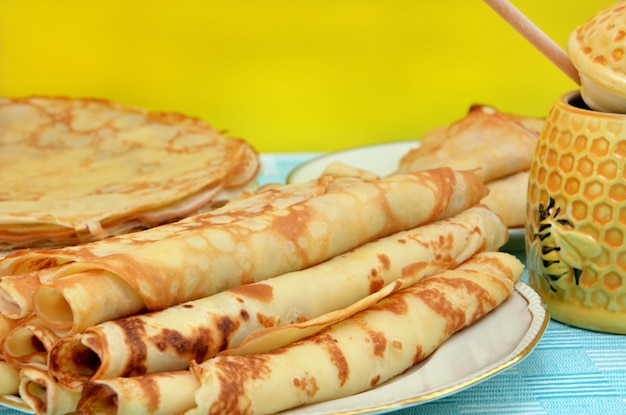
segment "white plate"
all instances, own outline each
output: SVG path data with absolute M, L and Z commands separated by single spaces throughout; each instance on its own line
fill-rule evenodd
M 400 158 L 410 150 L 420 146 L 420 141 L 400 141 L 353 148 L 324 154 L 302 164 L 298 166 L 289 173 L 287 177 L 287 183 L 303 182 L 320 176 L 329 164 L 336 161 L 355 167 L 369 171 L 379 175 L 384 176 L 392 173 L 397 169 Z
M 321 155 L 298 166 L 289 173 L 286 179 L 287 183 L 294 183 L 303 182 L 320 176 L 329 164 L 336 161 L 383 176 L 393 173 L 397 169 L 400 158 L 410 150 L 419 147 L 420 141 L 400 141 L 353 148 Z M 511 228 L 509 232 L 509 240 L 506 245 L 502 247 L 501 251 L 515 252 L 524 250 L 524 230 L 520 228 Z
M 463 390 L 513 366 L 523 360 L 535 347 L 547 326 L 549 318 L 538 294 L 531 288 L 522 282 L 518 282 L 512 295 L 499 307 L 480 321 L 449 338 L 430 358 L 403 374 L 369 391 L 348 397 L 299 408 L 282 413 L 284 415 L 371 414 L 382 414 L 435 400 Z M 27 407 L 19 399 L 11 397 L 0 397 L 0 405 L 23 411 L 29 412 Z

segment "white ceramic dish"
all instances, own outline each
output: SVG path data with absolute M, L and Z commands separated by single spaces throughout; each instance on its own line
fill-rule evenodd
M 306 181 L 320 176 L 329 164 L 336 161 L 383 176 L 393 173 L 397 168 L 400 158 L 410 150 L 419 147 L 419 141 L 401 141 L 353 148 L 324 154 L 302 164 L 293 169 L 287 176 L 286 183 L 294 183 Z M 510 252 L 524 251 L 524 230 L 520 228 L 509 229 L 509 242 L 500 250 Z
M 382 414 L 436 400 L 460 391 L 487 379 L 517 364 L 530 354 L 546 329 L 549 318 L 538 294 L 523 282 L 518 282 L 515 290 L 507 301 L 480 321 L 451 337 L 428 359 L 405 373 L 369 391 L 348 397 L 299 408 L 282 413 L 283 415 Z M 0 405 L 31 413 L 21 400 L 13 397 L 0 397 Z

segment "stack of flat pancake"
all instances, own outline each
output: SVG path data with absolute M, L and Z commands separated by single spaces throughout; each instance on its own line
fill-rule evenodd
M 96 240 L 173 221 L 223 203 L 244 188 L 252 186 L 260 165 L 257 154 L 249 144 L 242 140 L 227 138 L 200 120 L 173 113 L 157 113 L 102 100 L 41 97 L 0 99 L 0 167 L 1 171 L 0 202 L 0 251 L 31 247 L 62 246 Z
M 501 218 L 479 203 L 489 192 L 477 173 L 443 167 L 380 178 L 324 176 L 301 184 L 270 184 L 231 200 L 224 206 L 150 229 L 63 248 L 18 251 L 0 260 L 0 330 L 1 347 L 0 374 L 21 398 L 38 414 L 91 413 L 267 413 L 351 394 L 376 386 L 428 357 L 453 333 L 473 323 L 505 301 L 522 272 L 522 265 L 510 254 L 496 252 L 508 239 L 508 231 Z M 281 391 L 279 398 L 267 391 Z

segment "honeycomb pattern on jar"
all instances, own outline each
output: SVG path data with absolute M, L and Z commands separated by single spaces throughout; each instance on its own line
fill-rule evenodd
M 535 153 L 536 162 L 532 165 L 528 198 L 530 206 L 528 211 L 527 242 L 536 249 L 540 249 L 537 235 L 541 232 L 537 210 L 539 203 L 545 209 L 552 197 L 554 205 L 547 220 L 553 223 L 551 240 L 555 238 L 556 227 L 561 225 L 560 244 L 560 258 L 581 271 L 578 277 L 572 274 L 544 282 L 547 295 L 560 296 L 562 300 L 573 301 L 584 307 L 601 308 L 613 312 L 626 312 L 626 124 L 613 117 L 585 117 L 561 110 L 556 105 L 551 111 Z M 568 239 L 572 235 L 579 239 L 577 251 L 568 255 L 565 251 L 575 244 Z M 554 269 L 543 272 L 556 276 L 560 273 Z M 536 270 L 529 265 L 529 272 L 537 274 Z

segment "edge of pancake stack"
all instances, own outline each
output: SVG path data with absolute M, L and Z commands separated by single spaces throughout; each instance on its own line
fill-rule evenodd
M 222 204 L 246 188 L 253 188 L 260 164 L 255 150 L 243 140 L 228 138 L 202 121 L 176 113 L 153 112 L 100 99 L 76 99 L 60 97 L 28 97 L 24 98 L 0 98 L 0 164 L 2 171 L 2 185 L 0 189 L 0 252 L 22 248 L 63 246 L 97 240 L 174 221 L 194 213 Z

